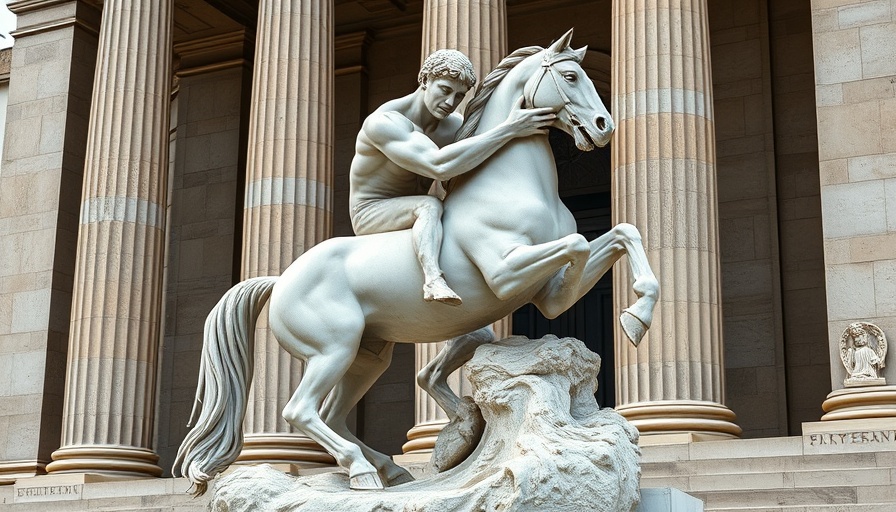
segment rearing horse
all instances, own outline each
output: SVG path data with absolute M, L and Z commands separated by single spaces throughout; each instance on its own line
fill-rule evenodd
M 556 168 L 546 135 L 512 140 L 478 168 L 454 179 L 444 203 L 441 265 L 464 301 L 461 307 L 421 301 L 423 276 L 413 250 L 410 230 L 325 240 L 302 255 L 279 277 L 250 278 L 229 290 L 208 316 L 194 417 L 201 407 L 199 418 L 180 448 L 174 465 L 205 492 L 207 481 L 235 460 L 243 445 L 242 424 L 252 375 L 254 323 L 264 303 L 270 298 L 269 325 L 284 350 L 306 362 L 303 379 L 282 413 L 287 421 L 324 447 L 348 473 L 353 489 L 377 489 L 413 479 L 387 456 L 367 447 L 351 434 L 344 423 L 348 413 L 388 366 L 395 343 L 435 342 L 455 338 L 417 379 L 453 418 L 461 401 L 447 388 L 446 376 L 469 358 L 476 346 L 493 338 L 487 326 L 531 301 L 549 319 L 559 315 L 580 299 L 623 254 L 627 254 L 637 300 L 620 318 L 624 331 L 636 345 L 650 325 L 659 287 L 648 263 L 636 228 L 622 223 L 590 243 L 576 231 L 575 219 L 559 198 Z M 571 30 L 549 48 L 528 47 L 513 52 L 483 83 L 470 106 L 463 134 L 482 132 L 502 122 L 521 94 L 528 105 L 558 107 L 558 127 L 574 137 L 578 148 L 586 151 L 608 143 L 615 126 L 580 64 L 586 49 L 570 49 Z

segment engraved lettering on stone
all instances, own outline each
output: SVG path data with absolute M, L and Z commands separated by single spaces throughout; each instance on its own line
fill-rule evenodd
M 82 484 L 67 485 L 45 486 L 17 488 L 15 497 L 17 502 L 40 501 L 45 501 L 40 498 L 49 497 L 59 499 L 76 499 L 81 496 L 82 488 Z
M 809 442 L 810 446 L 851 444 L 884 444 L 896 442 L 896 430 L 875 430 L 873 431 L 857 431 L 842 433 L 818 433 L 809 435 Z

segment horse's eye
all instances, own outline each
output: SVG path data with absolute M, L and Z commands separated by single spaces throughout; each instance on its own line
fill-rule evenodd
M 563 75 L 565 79 L 569 82 L 576 82 L 578 78 L 577 74 L 570 72 Z

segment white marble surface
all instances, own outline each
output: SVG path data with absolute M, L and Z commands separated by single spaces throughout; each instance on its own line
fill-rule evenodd
M 484 436 L 472 456 L 455 468 L 431 477 L 380 491 L 350 491 L 348 476 L 341 472 L 294 478 L 267 466 L 243 467 L 217 480 L 211 508 L 233 512 L 255 510 L 354 512 L 384 510 L 468 511 L 477 510 L 528 511 L 532 510 L 616 512 L 634 510 L 639 496 L 639 453 L 636 430 L 612 409 L 600 409 L 593 396 L 600 359 L 576 339 L 549 336 L 537 341 L 516 337 L 480 347 L 467 367 L 474 390 L 474 397 L 488 423 Z

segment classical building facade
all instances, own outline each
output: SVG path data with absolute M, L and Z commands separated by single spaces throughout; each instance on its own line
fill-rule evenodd
M 896 2 L 887 0 L 159 0 L 13 0 L 8 6 L 19 18 L 11 55 L 0 181 L 0 484 L 24 485 L 57 475 L 167 478 L 193 406 L 205 315 L 229 287 L 247 277 L 277 274 L 316 242 L 350 234 L 347 175 L 357 132 L 365 116 L 384 101 L 413 91 L 422 56 L 448 46 L 469 54 L 481 78 L 511 49 L 536 44 L 544 46 L 575 26 L 574 46 L 589 46 L 583 64 L 619 126 L 610 147 L 584 155 L 558 134 L 551 135 L 560 174 L 561 194 L 587 237 L 598 236 L 615 222 L 638 225 L 663 290 L 654 325 L 638 349 L 629 345 L 613 320 L 628 302 L 626 269 L 620 266 L 567 314 L 550 322 L 526 307 L 497 327 L 505 333 L 574 335 L 604 357 L 599 401 L 620 411 L 641 430 L 646 461 L 665 462 L 658 447 L 723 446 L 732 455 L 774 445 L 786 456 L 792 447 L 867 431 L 874 450 L 896 453 L 896 362 L 876 366 L 877 380 L 846 384 L 852 374 L 845 353 L 858 347 L 842 335 L 853 322 L 868 322 L 896 338 Z M 413 461 L 424 459 L 445 419 L 438 407 L 415 391 L 414 373 L 438 347 L 400 346 L 391 368 L 360 403 L 352 419 L 357 436 L 378 449 Z M 330 456 L 286 424 L 279 413 L 301 377 L 301 364 L 291 359 L 261 325 L 257 334 L 255 375 L 240 462 L 274 462 L 308 470 L 332 464 Z M 661 465 L 645 466 L 645 479 L 697 492 L 706 489 L 662 475 Z M 896 456 L 874 460 L 888 480 L 879 484 L 896 486 Z M 683 448 L 673 461 L 693 461 L 702 448 Z

